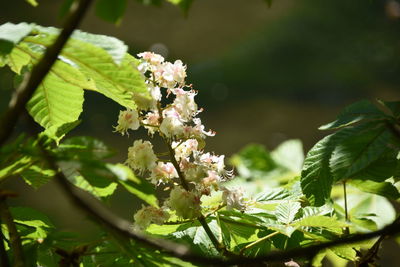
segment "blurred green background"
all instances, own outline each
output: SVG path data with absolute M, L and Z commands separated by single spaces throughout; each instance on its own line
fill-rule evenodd
M 117 37 L 127 43 L 132 53 L 150 50 L 160 53 L 170 60 L 180 59 L 188 64 L 188 80 L 199 93 L 197 99 L 200 106 L 205 108 L 201 116 L 206 127 L 217 131 L 217 136 L 208 140 L 206 149 L 230 156 L 248 143 L 261 143 L 272 149 L 285 139 L 298 138 L 302 140 L 306 151 L 326 133 L 317 131 L 317 127 L 331 120 L 345 105 L 363 98 L 394 100 L 400 100 L 400 2 L 393 0 L 343 0 L 315 1 L 274 0 L 270 9 L 263 0 L 195 0 L 186 18 L 180 9 L 167 3 L 160 7 L 146 6 L 131 0 L 122 21 L 117 26 L 103 21 L 95 16 L 93 8 L 80 27 L 84 31 Z M 123 161 L 128 146 L 144 133 L 132 134 L 129 139 L 112 133 L 120 107 L 104 97 L 86 92 L 83 122 L 72 135 L 94 135 L 120 151 L 115 160 Z M 2 2 L 0 10 L 0 24 L 7 22 L 33 22 L 45 26 L 61 26 L 62 22 L 59 13 L 63 1 L 39 0 L 39 7 L 33 8 L 23 0 Z M 61 199 L 61 194 L 55 186 L 50 184 L 35 192 L 20 183 L 16 184 L 10 183 L 9 187 L 15 187 L 24 197 L 24 203 L 29 203 L 46 212 L 56 213 L 69 208 L 69 204 Z M 136 205 L 129 196 L 121 193 L 109 203 L 115 212 L 130 220 Z M 11 71 L 0 69 L 1 110 L 5 109 L 13 84 Z M 72 229 L 79 228 L 84 221 L 68 212 L 68 218 L 55 219 L 61 224 Z M 21 120 L 18 130 L 26 129 L 25 121 Z M 51 194 L 44 198 L 38 197 L 41 192 Z

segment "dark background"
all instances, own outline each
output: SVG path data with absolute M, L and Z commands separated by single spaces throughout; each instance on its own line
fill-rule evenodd
M 116 37 L 127 43 L 132 54 L 147 50 L 153 50 L 162 54 L 170 61 L 179 59 L 188 64 L 188 80 L 198 91 L 198 104 L 206 109 L 201 115 L 204 124 L 217 132 L 217 136 L 207 140 L 208 150 L 230 156 L 248 143 L 261 143 L 272 149 L 285 139 L 296 138 L 302 139 L 306 151 L 326 133 L 317 130 L 318 126 L 330 121 L 346 105 L 364 98 L 371 99 L 400 100 L 400 5 L 399 1 L 331 0 L 326 1 L 310 0 L 275 0 L 269 9 L 263 0 L 195 0 L 186 18 L 180 9 L 167 3 L 160 7 L 144 6 L 135 1 L 131 0 L 121 23 L 117 26 L 103 21 L 95 16 L 93 8 L 81 26 L 82 30 Z M 141 137 L 143 133 L 134 134 L 128 139 L 112 133 L 120 107 L 104 97 L 86 92 L 83 122 L 72 134 L 77 135 L 93 135 L 104 140 L 120 152 L 115 160 L 124 161 L 126 150 L 135 138 Z M 20 193 L 23 198 L 15 202 L 33 205 L 42 211 L 64 215 L 54 218 L 59 225 L 75 230 L 83 226 L 94 227 L 79 215 L 75 215 L 56 187 L 50 183 L 37 191 L 33 191 L 21 182 L 8 184 Z M 22 0 L 14 1 L 2 1 L 0 8 L 0 24 L 7 22 L 33 22 L 45 26 L 62 26 L 62 21 L 59 14 L 62 1 L 48 0 L 39 0 L 39 7 L 33 8 Z M 136 205 L 128 195 L 121 193 L 110 201 L 110 205 L 115 212 L 130 220 Z M 6 69 L 0 69 L 1 109 L 5 109 L 12 87 L 12 73 Z M 19 130 L 24 128 L 24 120 L 20 120 Z

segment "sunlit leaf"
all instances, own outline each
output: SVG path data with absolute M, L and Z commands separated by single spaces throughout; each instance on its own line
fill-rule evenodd
M 380 111 L 377 107 L 367 100 L 362 100 L 351 105 L 345 108 L 338 116 L 336 120 L 330 123 L 324 125 L 319 128 L 321 130 L 335 129 L 350 125 L 365 119 L 369 120 L 374 119 L 384 118 L 384 113 Z
M 379 195 L 392 199 L 396 200 L 396 199 L 400 198 L 400 194 L 396 187 L 391 183 L 389 182 L 376 182 L 368 180 L 354 180 L 354 179 L 349 181 L 350 184 L 363 191 L 366 192 Z
M 48 128 L 52 126 L 60 126 L 64 124 L 78 120 L 79 116 L 83 109 L 83 89 L 67 83 L 54 74 L 49 73 L 37 89 L 32 97 L 27 104 L 27 109 L 36 122 L 45 128 Z
M 273 160 L 278 164 L 286 168 L 291 171 L 296 173 L 300 173 L 301 171 L 304 159 L 304 154 L 302 144 L 300 140 L 288 140 L 279 145 L 271 154 Z
M 16 24 L 10 23 L 6 23 L 2 25 L 0 25 L 0 54 L 7 54 L 11 52 L 14 46 L 18 43 L 26 36 L 31 32 L 32 28 L 31 24 L 23 23 Z
M 278 205 L 275 211 L 275 214 L 278 221 L 284 224 L 290 224 L 294 219 L 299 210 L 300 210 L 301 206 L 299 202 L 287 201 L 286 203 L 282 203 Z

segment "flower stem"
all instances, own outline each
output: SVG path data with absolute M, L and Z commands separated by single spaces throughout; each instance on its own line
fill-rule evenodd
M 217 250 L 223 254 L 229 254 L 229 251 L 227 251 L 223 244 L 219 242 L 209 227 L 203 214 L 197 218 L 209 237 L 214 246 Z M 189 184 L 188 184 L 184 175 L 180 168 L 179 164 L 176 159 L 175 156 L 175 152 L 173 148 L 171 143 L 165 139 L 167 144 L 170 155 L 171 161 L 175 168 L 177 172 L 182 186 L 186 191 L 190 191 Z
M 175 152 L 173 148 L 172 147 L 171 142 L 170 144 L 167 140 L 168 151 L 169 149 L 171 161 L 175 168 L 179 177 L 182 186 L 186 191 L 190 191 L 189 186 L 185 178 L 175 157 Z

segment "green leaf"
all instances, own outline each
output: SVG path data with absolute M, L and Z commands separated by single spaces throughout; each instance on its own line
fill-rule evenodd
M 120 21 L 123 15 L 126 8 L 127 1 L 125 0 L 98 0 L 96 6 L 96 15 L 106 21 L 107 21 L 118 24 Z
M 0 159 L 1 157 L 0 166 L 0 180 L 13 175 L 18 175 L 23 171 L 31 166 L 35 161 L 32 156 L 37 156 L 37 150 L 36 145 L 33 139 L 29 138 L 28 139 L 22 134 L 11 143 L 3 146 L 0 149 Z
M 344 222 L 336 220 L 338 219 L 334 217 L 322 216 L 308 216 L 310 217 L 305 217 L 298 220 L 294 222 L 293 223 L 294 226 L 298 227 L 302 226 L 303 227 L 318 227 L 325 228 L 329 230 L 333 230 L 335 232 L 341 232 L 341 229 L 348 226 L 348 224 Z
M 344 246 L 330 247 L 332 248 L 328 248 L 338 256 L 344 259 L 351 261 L 355 261 L 357 257 L 357 254 L 352 245 L 342 245 Z
M 74 161 L 60 161 L 59 165 L 61 169 L 67 178 L 76 186 L 90 193 L 95 196 L 100 198 L 104 198 L 109 196 L 113 194 L 117 187 L 117 185 L 114 181 L 114 176 L 101 162 L 89 161 L 84 162 Z
M 365 192 L 379 195 L 395 200 L 399 198 L 400 198 L 400 194 L 396 187 L 391 183 L 389 182 L 380 182 L 380 183 L 372 181 L 366 180 L 357 180 L 353 179 L 347 182 L 351 184 L 351 185 Z
M 93 45 L 105 51 L 114 61 L 118 66 L 127 54 L 128 48 L 126 44 L 120 40 L 114 37 L 105 35 L 88 33 L 79 30 L 75 30 L 72 35 L 69 41 L 71 41 L 71 39 Z M 43 27 L 38 25 L 34 25 L 34 29 L 40 33 L 40 35 L 33 36 L 28 38 L 24 40 L 31 44 L 35 44 L 42 45 L 48 48 L 54 42 L 57 36 L 60 32 L 60 29 L 53 27 Z
M 44 135 L 51 139 L 55 141 L 57 145 L 58 145 L 62 138 L 69 132 L 73 129 L 80 124 L 81 121 L 79 120 L 71 122 L 70 122 L 63 124 L 60 126 L 52 126 L 47 129 L 40 134 L 43 135 Z
M 300 140 L 287 140 L 278 146 L 271 154 L 272 159 L 278 164 L 287 169 L 291 171 L 296 173 L 300 173 L 301 171 L 304 159 L 304 154 L 302 144 Z
M 382 182 L 386 180 L 391 177 L 396 175 L 396 170 L 400 164 L 400 160 L 396 159 L 397 151 L 388 151 L 390 152 L 381 156 L 376 160 L 370 164 L 364 169 L 358 172 L 354 175 L 352 175 L 352 179 L 365 180 L 369 180 L 377 182 Z
M 303 192 L 309 200 L 312 205 L 320 206 L 324 204 L 326 200 L 330 198 L 330 194 L 333 182 L 342 179 L 348 178 L 352 175 L 355 175 L 375 160 L 389 148 L 388 142 L 392 140 L 391 135 L 382 124 L 377 124 L 372 122 L 344 128 L 320 140 L 308 153 L 305 160 L 301 176 L 301 185 Z
M 155 192 L 154 186 L 148 182 L 142 179 L 137 178 L 134 174 L 130 168 L 122 164 L 107 164 L 107 166 L 118 178 L 117 182 L 129 192 L 150 205 L 158 207 L 158 201 Z
M 112 58 L 117 65 L 120 65 L 121 63 L 127 55 L 128 47 L 125 43 L 118 39 L 111 36 L 97 34 L 93 34 L 85 32 L 79 30 L 75 30 L 71 38 L 88 43 L 101 48 L 107 52 Z M 115 3 L 117 1 L 107 1 Z
M 21 71 L 23 67 L 30 63 L 31 59 L 31 57 L 27 54 L 17 48 L 14 47 L 11 52 L 8 56 L 7 59 L 7 64 L 10 66 L 11 70 L 18 74 L 21 74 Z
M 303 194 L 300 187 L 300 181 L 295 181 L 292 186 L 288 188 L 286 187 L 270 188 L 256 195 L 255 199 L 257 203 L 266 204 L 268 205 L 281 203 L 289 200 L 296 201 L 300 200 L 303 196 Z
M 355 174 L 365 168 L 374 161 L 378 159 L 384 152 L 388 150 L 393 137 L 391 132 L 383 125 L 374 128 L 370 127 L 367 127 L 357 132 L 350 137 L 337 144 L 331 156 L 329 164 L 335 181 L 352 177 Z
M 278 221 L 285 224 L 290 224 L 294 219 L 301 207 L 301 204 L 298 202 L 287 201 L 286 203 L 282 203 L 278 205 L 275 211 L 275 214 Z
M 312 266 L 317 267 L 321 267 L 322 265 L 322 260 L 325 258 L 326 254 L 326 249 L 322 250 L 321 250 L 316 254 L 312 260 Z
M 61 159 L 66 159 L 71 160 L 69 159 L 92 160 L 98 160 L 108 158 L 116 153 L 104 143 L 100 140 L 92 137 L 86 136 L 77 136 L 79 137 L 74 137 L 66 139 L 63 143 L 61 143 L 57 149 Z
M 22 156 L 17 160 L 11 163 L 10 164 L 10 165 L 5 166 L 0 169 L 0 180 L 10 176 L 12 175 L 16 175 L 20 173 L 30 166 L 32 163 L 33 162 L 31 157 L 27 156 Z
M 220 220 L 220 225 L 222 233 L 223 240 L 228 248 L 235 251 L 239 252 L 241 247 L 243 247 L 239 245 L 255 241 L 258 239 L 257 234 L 257 228 L 245 224 L 235 223 L 235 221 L 225 220 Z
M 388 101 L 378 100 L 380 104 L 381 104 L 387 108 L 390 111 L 391 115 L 397 118 L 400 116 L 400 101 Z
M 276 166 L 276 165 L 272 158 L 270 154 L 265 148 L 264 146 L 256 144 L 250 144 L 244 148 L 237 154 L 232 157 L 231 161 L 234 166 L 236 166 L 240 175 L 246 178 L 249 178 L 261 173 L 264 173 L 273 170 Z
M 150 97 L 142 75 L 137 69 L 138 61 L 125 52 L 127 48 L 123 43 L 115 38 L 99 35 L 88 34 L 76 31 L 63 49 L 60 60 L 70 63 L 74 67 L 78 69 L 90 81 L 88 86 L 83 88 L 97 91 L 128 108 L 137 108 L 132 98 L 134 93 L 139 93 L 146 97 Z M 49 47 L 54 41 L 59 29 L 51 28 L 46 28 L 38 26 L 34 27 L 42 33 L 24 39 L 24 43 L 37 48 L 34 52 L 38 52 L 37 47 Z
M 188 225 L 182 225 L 178 228 L 176 232 L 171 235 L 175 241 L 183 242 L 190 246 L 195 252 L 201 253 L 210 256 L 218 256 L 219 252 L 215 248 L 207 234 L 202 226 L 198 223 L 193 223 L 194 226 L 188 228 L 187 229 Z M 220 233 L 219 226 L 215 220 L 210 221 L 208 218 L 207 222 L 209 227 L 218 240 Z
M 350 216 L 350 221 L 352 217 L 358 218 L 364 218 L 373 220 L 377 225 L 379 229 L 391 223 L 396 217 L 396 213 L 391 203 L 385 198 L 378 195 L 373 194 L 363 193 L 362 195 L 360 194 L 348 195 L 348 208 Z
M 36 122 L 46 129 L 52 126 L 60 126 L 66 123 L 78 120 L 80 114 L 83 108 L 83 89 L 67 83 L 52 73 L 49 73 L 44 80 L 36 90 L 34 94 L 27 104 L 27 108 L 30 114 Z
M 35 7 L 38 6 L 38 2 L 35 0 L 24 0 L 27 2 L 31 5 Z
M 330 172 L 329 161 L 332 152 L 334 148 L 335 143 L 342 138 L 337 133 L 328 136 L 319 141 L 308 153 L 306 157 L 301 175 L 301 186 L 304 193 L 312 205 L 320 206 L 324 204 L 327 199 L 329 199 L 333 181 L 333 178 Z
M 351 105 L 345 108 L 338 116 L 336 120 L 332 122 L 319 127 L 320 130 L 336 129 L 350 125 L 365 119 L 369 120 L 376 119 L 380 119 L 385 117 L 385 114 L 378 109 L 377 107 L 367 100 L 362 100 Z
M 263 203 L 266 202 L 272 202 L 282 200 L 296 199 L 299 196 L 294 196 L 288 189 L 284 188 L 272 188 L 274 189 L 269 189 L 263 192 L 262 192 L 256 196 L 256 201 L 259 202 Z
M 55 226 L 54 225 L 46 215 L 34 209 L 27 207 L 12 207 L 11 206 L 10 211 L 14 220 L 15 221 L 19 223 L 34 227 L 54 228 Z
M 31 32 L 32 28 L 31 24 L 23 23 L 16 24 L 10 23 L 6 23 L 0 26 L 0 55 L 3 54 L 7 54 L 11 52 L 14 46 L 18 43 Z
M 26 183 L 30 185 L 36 189 L 47 183 L 53 178 L 55 174 L 54 170 L 45 168 L 42 166 L 37 165 L 33 165 L 26 169 L 21 172 L 21 176 L 22 176 Z
M 87 78 L 82 72 L 78 70 L 76 65 L 72 62 L 60 56 L 60 60 L 57 60 L 50 70 L 50 72 L 65 82 L 84 89 L 96 90 L 95 84 L 92 80 Z M 20 54 L 24 54 L 31 59 L 33 64 L 37 64 L 43 55 L 43 54 L 38 52 L 30 44 L 22 43 L 15 47 L 14 51 L 19 51 Z M 9 64 L 12 69 L 13 67 L 10 63 L 10 58 L 13 53 L 11 53 L 9 57 Z
M 34 239 L 32 240 L 42 239 L 46 238 L 49 232 L 54 226 L 51 222 L 46 215 L 38 211 L 28 207 L 11 207 L 10 210 L 15 223 L 17 224 L 17 227 L 21 234 L 25 238 Z

